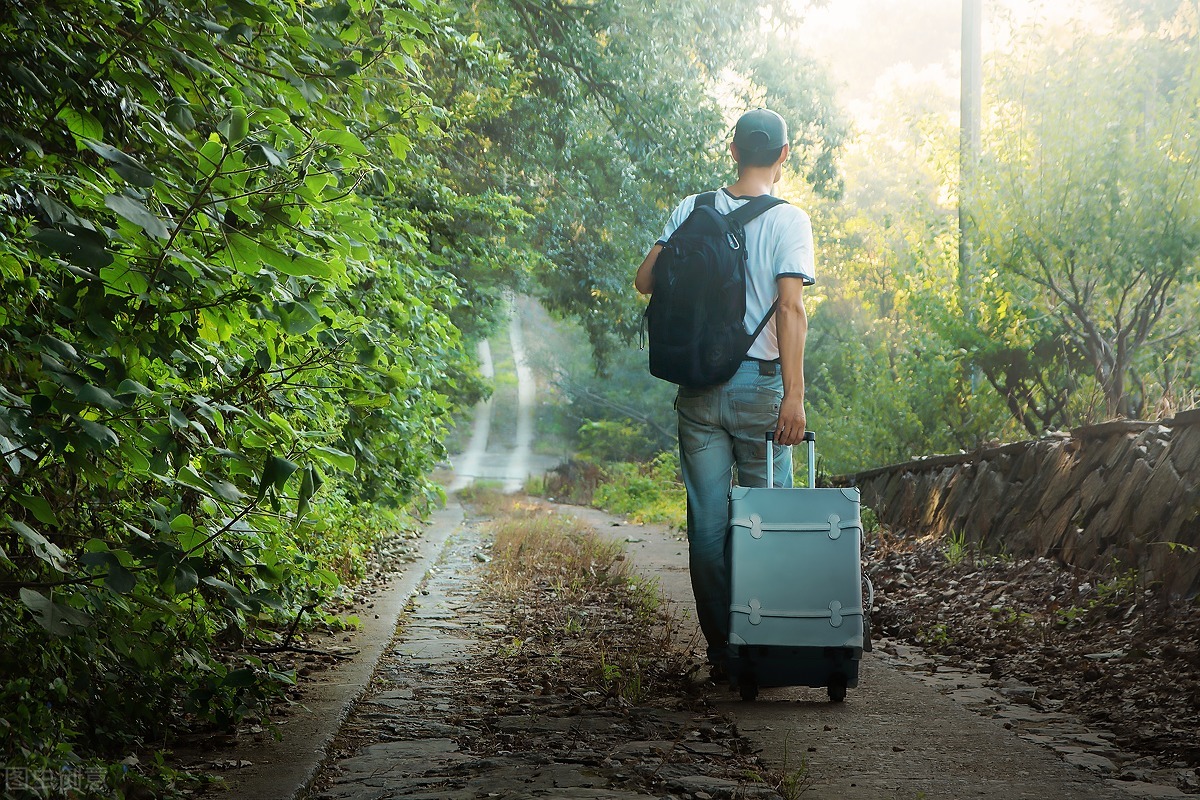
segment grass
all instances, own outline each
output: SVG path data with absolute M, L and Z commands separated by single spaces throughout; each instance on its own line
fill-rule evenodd
M 657 581 L 635 574 L 620 542 L 606 539 L 585 523 L 559 514 L 538 503 L 485 488 L 475 488 L 464 497 L 475 512 L 490 518 L 486 525 L 491 538 L 491 559 L 486 566 L 485 593 L 511 607 L 508 634 L 496 654 L 502 659 L 527 659 L 546 671 L 543 683 L 577 686 L 585 684 L 593 690 L 631 704 L 643 703 L 659 689 L 675 689 L 688 671 L 686 654 L 672 645 L 673 620 L 668 615 Z

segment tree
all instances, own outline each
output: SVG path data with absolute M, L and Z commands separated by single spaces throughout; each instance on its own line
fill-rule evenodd
M 729 174 L 726 105 L 732 110 L 762 102 L 780 103 L 796 113 L 792 123 L 797 135 L 793 166 L 823 189 L 836 192 L 837 180 L 832 164 L 845 133 L 822 74 L 786 37 L 787 27 L 797 22 L 792 3 L 774 2 L 765 7 L 742 0 L 717 6 L 685 0 L 648 4 L 617 0 L 584 3 L 529 0 L 494 0 L 462 9 L 458 24 L 503 49 L 526 89 L 507 112 L 481 122 L 472 139 L 489 144 L 485 157 L 476 162 L 476 178 L 516 195 L 529 216 L 525 239 L 537 288 L 548 309 L 580 320 L 602 365 L 614 346 L 632 340 L 640 327 L 642 307 L 631 289 L 631 272 L 657 236 L 672 204 L 687 192 L 710 188 Z
M 1077 351 L 1089 365 L 1109 416 L 1140 416 L 1153 401 L 1145 377 L 1166 358 L 1178 362 L 1171 345 L 1194 332 L 1194 321 L 1182 302 L 1196 282 L 1200 234 L 1200 144 L 1194 134 L 1200 119 L 1200 69 L 1188 50 L 1197 30 L 1193 5 L 1182 4 L 1157 28 L 1135 27 L 1114 38 L 1082 35 L 1070 45 L 1037 41 L 1002 67 L 978 190 L 977 222 L 983 242 L 979 259 L 996 286 L 1026 305 L 1022 315 L 1045 331 L 1038 318 L 1046 314 L 1056 321 L 1067 351 Z M 1179 42 L 1171 37 L 1182 27 L 1191 33 Z M 1035 60 L 1036 82 L 1029 79 L 1031 58 Z

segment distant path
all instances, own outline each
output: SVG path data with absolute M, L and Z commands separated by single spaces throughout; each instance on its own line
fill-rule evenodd
M 534 410 L 537 399 L 537 387 L 533 372 L 529 365 L 524 344 L 523 328 L 520 315 L 514 313 L 510 319 L 509 333 L 518 386 L 517 393 L 518 398 L 517 425 L 514 448 L 508 463 L 503 491 L 510 493 L 522 490 L 527 477 L 531 474 L 531 458 L 534 435 Z
M 472 484 L 476 479 L 500 483 L 507 494 L 522 490 L 529 476 L 544 473 L 557 464 L 558 458 L 535 454 L 534 447 L 537 437 L 535 414 L 540 398 L 536 377 L 528 359 L 522 315 L 515 308 L 510 316 L 508 336 L 512 352 L 512 366 L 516 379 L 516 409 L 515 430 L 511 444 L 497 440 L 501 425 L 492 425 L 496 410 L 495 395 L 477 404 L 471 437 L 464 452 L 452 458 L 454 476 L 447 489 L 451 494 Z M 488 343 L 484 341 L 479 344 L 480 372 L 492 381 L 508 366 L 497 368 Z
M 479 473 L 481 461 L 486 451 L 491 425 L 493 397 L 490 396 L 476 404 L 472 433 L 466 451 L 455 460 L 457 464 L 454 478 L 446 490 L 451 493 L 456 492 L 468 486 Z M 494 366 L 489 342 L 485 340 L 479 343 L 477 349 L 481 374 L 488 380 L 494 379 Z

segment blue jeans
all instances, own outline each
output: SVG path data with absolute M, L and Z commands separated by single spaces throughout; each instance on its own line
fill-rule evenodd
M 729 624 L 730 584 L 726 546 L 729 523 L 729 493 L 735 477 L 738 485 L 762 487 L 766 484 L 766 433 L 775 429 L 783 393 L 782 376 L 761 374 L 757 361 L 745 361 L 728 383 L 702 389 L 680 388 L 675 402 L 678 415 L 681 469 L 687 495 L 687 530 L 690 558 L 690 571 L 699 624 L 706 639 L 709 663 L 724 661 Z M 774 486 L 792 487 L 791 447 L 775 447 Z

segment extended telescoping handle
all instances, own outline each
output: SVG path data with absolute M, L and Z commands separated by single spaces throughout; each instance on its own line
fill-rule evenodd
M 802 440 L 807 443 L 808 483 L 808 488 L 816 488 L 816 466 L 815 443 L 815 433 L 807 429 Z M 774 431 L 768 431 L 765 436 L 767 445 L 766 474 L 766 486 L 772 489 L 774 485 L 773 460 Z

